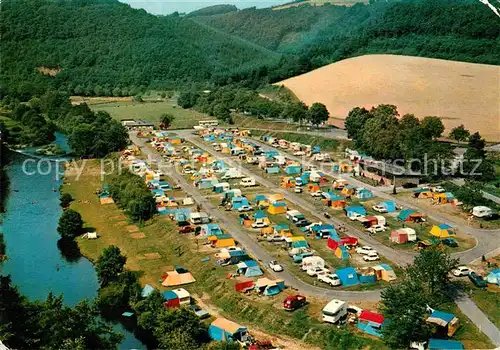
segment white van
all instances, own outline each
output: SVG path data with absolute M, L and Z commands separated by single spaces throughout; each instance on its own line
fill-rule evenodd
M 493 211 L 491 208 L 484 206 L 477 206 L 472 209 L 472 214 L 476 217 L 480 218 L 489 217 L 493 215 Z
M 244 187 L 249 187 L 256 186 L 256 182 L 255 179 L 246 177 L 248 178 L 244 178 L 240 181 L 240 185 Z
M 191 213 L 190 214 L 190 222 L 193 224 L 206 224 L 210 222 L 210 219 L 207 213 L 203 212 L 193 212 Z
M 320 268 L 324 268 L 325 267 L 325 263 L 324 259 L 318 256 L 312 256 L 308 257 L 304 257 L 301 264 L 301 270 L 304 271 L 318 267 Z
M 341 318 L 347 315 L 347 303 L 341 300 L 333 299 L 323 308 L 322 313 L 322 318 L 323 322 L 333 323 L 337 323 Z

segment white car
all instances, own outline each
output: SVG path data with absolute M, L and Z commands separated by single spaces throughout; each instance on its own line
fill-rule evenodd
M 377 252 L 373 251 L 363 256 L 363 260 L 366 261 L 375 261 L 380 260 L 380 257 L 379 257 Z
M 372 226 L 368 228 L 367 227 L 367 231 L 371 233 L 382 232 L 386 230 L 385 226 L 378 224 Z
M 316 198 L 322 197 L 322 193 L 324 192 L 321 191 L 314 191 L 316 192 L 312 192 L 309 194 L 313 197 L 317 197 Z
M 316 266 L 316 267 L 311 268 L 306 270 L 306 272 L 309 276 L 314 277 L 319 274 L 324 273 L 322 272 L 328 273 L 329 271 L 329 270 L 323 267 Z
M 269 266 L 274 272 L 282 272 L 284 267 L 275 260 L 271 260 L 273 261 L 270 261 Z
M 384 207 L 379 205 L 376 205 L 372 206 L 372 208 L 373 210 L 378 212 L 381 213 L 387 213 L 387 209 Z
M 368 254 L 372 252 L 378 253 L 376 251 L 376 250 L 371 247 L 367 246 L 360 246 L 362 247 L 358 247 L 355 249 L 356 253 L 364 255 Z
M 460 266 L 453 270 L 452 269 L 452 274 L 457 277 L 466 276 L 468 276 L 470 272 L 472 272 L 473 271 L 466 266 Z
M 303 191 L 302 187 L 295 187 L 294 190 L 295 193 L 302 193 Z
M 332 286 L 340 286 L 341 284 L 340 278 L 335 274 L 325 273 L 321 274 L 318 274 L 318 277 L 317 277 L 319 281 L 326 283 Z
M 303 151 L 300 150 L 298 151 L 293 152 L 293 155 L 296 156 L 304 156 L 306 153 Z
M 349 216 L 349 218 L 351 221 L 360 220 L 358 219 L 364 217 L 364 216 L 358 213 L 353 212 L 351 216 Z
M 443 193 L 447 191 L 441 186 L 436 186 L 431 188 L 433 192 L 439 193 Z
M 252 224 L 252 228 L 263 228 L 268 227 L 268 224 L 263 221 L 257 221 Z
M 242 205 L 242 206 L 238 208 L 239 213 L 240 212 L 244 212 L 251 211 L 254 209 L 252 206 L 248 205 Z

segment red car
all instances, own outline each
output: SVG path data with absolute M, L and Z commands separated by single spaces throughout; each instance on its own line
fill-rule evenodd
M 179 228 L 179 233 L 190 233 L 194 231 L 194 228 L 190 225 L 185 225 L 187 226 L 183 226 Z
M 341 242 L 345 245 L 352 246 L 356 246 L 358 243 L 358 239 L 354 237 L 346 236 L 341 238 Z
M 293 311 L 299 308 L 300 308 L 306 304 L 306 297 L 298 294 L 293 296 L 289 296 L 284 300 L 283 305 L 284 309 L 289 311 Z

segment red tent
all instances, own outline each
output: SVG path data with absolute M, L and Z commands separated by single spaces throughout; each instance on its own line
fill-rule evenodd
M 341 240 L 342 244 L 352 246 L 354 246 L 358 244 L 358 239 L 354 237 L 346 236 L 347 237 L 342 237 Z
M 242 292 L 246 292 L 246 291 L 251 289 L 254 288 L 254 281 L 250 280 L 246 280 L 238 283 L 236 283 L 235 288 L 236 291 Z
M 373 312 L 365 310 L 363 310 L 360 315 L 359 318 L 360 321 L 366 321 L 381 325 L 384 321 L 384 319 L 383 315 Z
M 334 238 L 328 237 L 327 246 L 334 251 L 338 248 L 336 247 L 343 245 L 343 243 L 342 242 L 338 242 L 333 239 Z

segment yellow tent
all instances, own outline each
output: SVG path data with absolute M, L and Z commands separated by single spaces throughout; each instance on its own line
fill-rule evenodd
M 440 225 L 435 225 L 431 228 L 430 233 L 434 236 L 441 238 L 446 238 L 451 237 L 455 235 L 452 227 L 446 224 L 442 224 Z
M 235 246 L 236 244 L 233 238 L 224 238 L 222 239 L 218 239 L 215 244 L 215 247 L 220 248 L 226 247 Z
M 285 203 L 283 202 L 277 202 L 270 204 L 270 205 L 267 210 L 269 213 L 274 215 L 277 214 L 282 214 L 286 213 L 287 209 L 287 207 Z
M 283 194 L 272 194 L 267 197 L 267 198 L 270 203 L 272 203 L 282 201 L 284 200 L 284 198 Z

